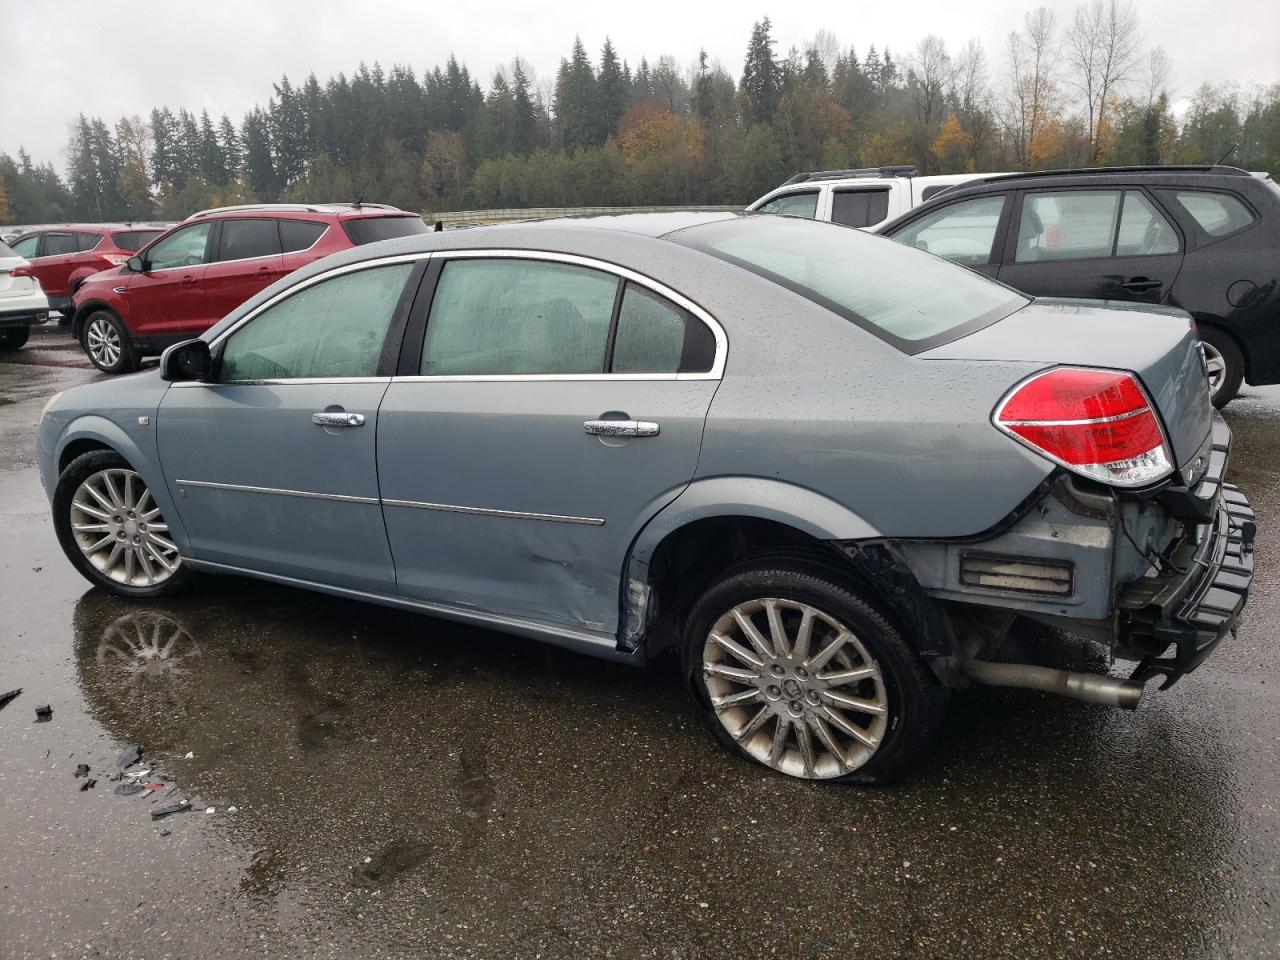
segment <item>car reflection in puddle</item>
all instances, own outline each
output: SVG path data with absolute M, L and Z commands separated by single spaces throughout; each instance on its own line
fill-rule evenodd
M 201 649 L 184 625 L 166 614 L 150 609 L 128 612 L 112 622 L 104 631 L 96 649 L 95 657 L 99 670 L 107 674 L 116 674 L 119 681 L 126 682 L 145 677 L 177 682 L 189 678 L 201 655 Z

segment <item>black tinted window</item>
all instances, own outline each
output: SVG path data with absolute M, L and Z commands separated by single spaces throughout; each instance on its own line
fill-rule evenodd
M 133 252 L 139 250 L 163 231 L 157 230 L 142 230 L 116 233 L 112 235 L 113 242 L 120 249 Z
M 429 230 L 420 217 L 374 217 L 346 220 L 342 222 L 343 229 L 353 244 L 360 245 L 393 238 L 425 233 Z
M 306 221 L 280 220 L 278 224 L 284 253 L 289 253 L 305 250 L 312 246 L 326 230 L 326 224 Z
M 70 254 L 77 251 L 77 243 L 74 235 L 67 233 L 49 233 L 44 235 L 44 243 L 41 252 L 41 256 L 54 256 Z
M 102 235 L 88 232 L 79 232 L 72 235 L 75 239 L 77 250 L 82 252 L 91 250 L 99 244 Z
M 832 222 L 855 227 L 865 227 L 880 223 L 888 216 L 888 190 L 860 190 L 858 191 L 837 191 L 833 197 L 832 212 Z
M 277 255 L 281 252 L 275 220 L 239 219 L 230 219 L 223 222 L 218 260 L 226 261 L 247 259 Z
M 628 282 L 622 301 L 615 338 L 611 371 L 615 373 L 657 373 L 704 372 L 710 369 L 715 353 L 714 336 L 706 325 L 685 310 L 659 295 Z

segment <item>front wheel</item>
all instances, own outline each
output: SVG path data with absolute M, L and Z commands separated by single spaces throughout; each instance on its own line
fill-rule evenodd
M 873 606 L 827 573 L 790 565 L 765 563 L 738 569 L 710 588 L 691 610 L 685 633 L 685 664 L 694 697 L 713 733 L 727 748 L 769 768 L 798 778 L 870 784 L 887 784 L 900 777 L 938 731 L 946 705 L 946 691 L 898 632 Z
M 171 538 L 169 529 L 144 480 L 123 457 L 112 451 L 97 450 L 82 455 L 71 462 L 59 477 L 53 499 L 54 525 L 60 544 L 69 560 L 92 583 L 123 597 L 154 597 L 179 593 L 189 585 L 191 576 Z
M 26 326 L 0 331 L 0 351 L 8 351 L 20 349 L 29 339 L 30 328 Z
M 117 316 L 105 310 L 98 310 L 89 315 L 85 321 L 82 340 L 85 351 L 94 365 L 102 371 L 113 374 L 130 372 L 137 369 L 137 359 L 130 340 L 128 330 Z

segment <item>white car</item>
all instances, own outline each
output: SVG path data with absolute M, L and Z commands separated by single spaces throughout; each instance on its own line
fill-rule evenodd
M 997 174 L 981 173 L 917 176 L 914 166 L 887 166 L 852 170 L 836 170 L 799 173 L 749 206 L 750 211 L 794 216 L 833 222 L 871 231 L 927 201 L 948 187 Z
M 14 350 L 23 346 L 28 339 L 31 325 L 46 321 L 49 309 L 49 302 L 37 279 L 29 275 L 13 275 L 16 269 L 30 266 L 29 261 L 15 253 L 10 247 L 0 241 L 0 352 Z

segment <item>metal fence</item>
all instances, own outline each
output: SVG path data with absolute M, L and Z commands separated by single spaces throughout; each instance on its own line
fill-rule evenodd
M 678 206 L 625 206 L 500 208 L 496 209 L 438 212 L 424 214 L 424 219 L 429 223 L 440 222 L 446 227 L 500 223 L 519 220 L 557 218 L 562 217 L 686 211 L 740 211 L 743 207 L 730 205 L 714 205 Z

